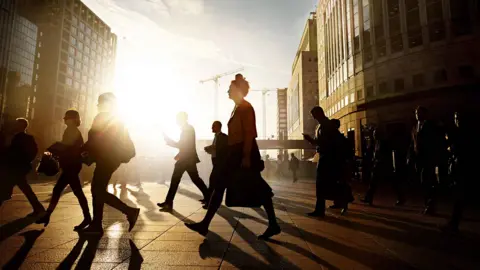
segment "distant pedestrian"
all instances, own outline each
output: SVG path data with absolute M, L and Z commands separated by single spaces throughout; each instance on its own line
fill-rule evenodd
M 80 114 L 75 110 L 70 110 L 65 113 L 64 122 L 67 127 L 64 132 L 61 143 L 55 145 L 50 150 L 53 155 L 59 157 L 59 161 L 62 172 L 54 188 L 51 200 L 45 215 L 35 222 L 38 224 L 44 224 L 45 227 L 49 224 L 51 215 L 58 204 L 61 194 L 68 184 L 70 186 L 74 194 L 77 198 L 82 209 L 84 220 L 77 226 L 73 230 L 78 231 L 83 229 L 91 223 L 91 218 L 88 206 L 88 203 L 83 191 L 79 176 L 79 174 L 82 168 L 82 160 L 81 153 L 84 142 L 83 138 L 78 128 L 81 123 Z
M 172 176 L 170 186 L 164 202 L 156 204 L 161 208 L 162 211 L 173 211 L 173 202 L 179 186 L 182 177 L 185 172 L 187 172 L 192 181 L 203 194 L 202 202 L 205 204 L 210 197 L 208 189 L 206 185 L 199 175 L 197 165 L 200 161 L 197 154 L 195 129 L 188 122 L 188 115 L 184 112 L 177 113 L 177 123 L 181 129 L 180 140 L 177 142 L 173 140 L 165 135 L 164 136 L 167 145 L 179 149 L 179 153 L 175 157 L 176 162 Z
M 298 181 L 297 172 L 299 168 L 299 159 L 293 154 L 295 153 L 291 153 L 291 157 L 289 163 L 289 169 L 292 173 L 293 181 L 294 183 Z
M 205 147 L 205 151 L 211 155 L 212 162 L 213 168 L 210 175 L 209 184 L 209 195 L 213 194 L 217 181 L 221 181 L 217 179 L 223 176 L 221 174 L 226 163 L 226 159 L 228 154 L 228 135 L 222 132 L 222 123 L 219 121 L 215 121 L 212 125 L 212 131 L 215 135 L 212 144 L 209 146 Z M 204 209 L 208 209 L 209 198 L 203 207 Z
M 135 147 L 124 124 L 118 119 L 115 113 L 116 107 L 116 98 L 113 93 L 104 93 L 98 97 L 98 104 L 99 114 L 96 116 L 88 133 L 88 140 L 84 146 L 85 152 L 83 156 L 96 163 L 95 169 L 91 185 L 93 201 L 93 218 L 92 222 L 83 232 L 87 234 L 103 234 L 102 222 L 103 218 L 103 212 L 105 203 L 125 214 L 129 223 L 129 227 L 128 232 L 132 230 L 138 218 L 141 209 L 130 207 L 115 196 L 107 191 L 108 185 L 113 173 L 117 170 L 122 163 L 128 163 L 135 155 Z
M 7 180 L 6 178 L 7 185 L 6 189 L 8 193 L 6 197 L 10 197 L 13 188 L 16 184 L 27 198 L 33 208 L 33 212 L 29 216 L 38 216 L 46 211 L 43 206 L 39 201 L 37 197 L 30 186 L 27 181 L 27 175 L 32 169 L 32 161 L 37 157 L 38 148 L 33 136 L 27 134 L 27 129 L 29 124 L 27 119 L 22 118 L 18 118 L 15 122 L 14 130 L 15 134 L 7 151 L 7 157 L 6 161 L 7 171 Z

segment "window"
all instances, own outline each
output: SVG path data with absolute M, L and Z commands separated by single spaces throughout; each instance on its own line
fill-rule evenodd
M 78 49 L 83 50 L 83 43 L 82 42 L 78 42 Z
M 470 10 L 469 1 L 460 1 L 450 1 L 451 20 L 452 24 L 452 31 L 455 36 L 460 36 L 470 34 L 472 33 L 472 24 L 470 20 Z M 479 5 L 480 7 L 480 4 L 476 4 Z
M 420 20 L 419 4 L 419 0 L 406 0 L 405 4 L 406 8 L 407 15 L 406 15 L 409 46 L 411 48 L 418 46 L 423 44 L 422 35 L 422 28 Z
M 464 66 L 460 66 L 458 69 L 460 77 L 466 79 L 471 79 L 475 77 L 474 70 L 473 66 L 465 65 Z
M 404 91 L 405 87 L 403 78 L 398 78 L 400 79 L 395 79 L 394 84 L 395 93 L 396 92 L 400 92 Z
M 67 74 L 71 76 L 73 76 L 74 71 L 73 70 L 71 67 L 67 67 Z
M 358 0 L 353 0 L 353 4 L 354 22 L 354 50 L 355 52 L 359 52 L 360 50 L 360 32 L 359 23 L 360 25 L 359 18 L 359 5 Z
M 413 77 L 412 79 L 414 88 L 419 88 L 424 86 L 425 85 L 424 78 L 424 74 L 420 73 L 420 74 L 413 75 Z
M 399 52 L 403 50 L 403 43 L 401 30 L 400 19 L 400 9 L 399 0 L 387 0 L 387 12 L 388 16 L 389 28 L 391 39 L 391 49 L 392 53 Z
M 375 96 L 374 95 L 374 87 L 372 86 L 367 86 L 366 91 L 366 96 L 367 98 Z
M 78 71 L 81 67 L 81 62 L 77 61 L 75 63 L 75 67 Z
M 76 45 L 77 42 L 76 37 L 75 39 L 72 35 L 70 38 L 70 42 L 72 45 Z
M 77 35 L 77 28 L 73 26 L 71 28 L 71 34 L 76 35 Z
M 76 81 L 74 83 L 74 89 L 78 90 L 80 87 L 80 83 Z
M 82 22 L 81 21 L 79 27 L 83 32 L 85 29 L 85 24 Z
M 439 41 L 445 38 L 445 27 L 443 19 L 443 9 L 441 0 L 426 0 L 427 18 L 428 23 L 429 37 L 431 42 Z
M 71 78 L 66 78 L 66 79 L 65 83 L 70 86 L 72 86 L 73 82 Z
M 382 1 L 372 1 L 373 9 L 374 26 L 375 30 L 375 47 L 376 53 L 378 57 L 382 57 L 386 55 L 386 44 L 383 19 L 384 21 L 384 13 L 382 3 Z
M 75 48 L 71 46 L 70 45 L 68 52 L 69 50 L 69 52 L 71 55 L 75 55 Z
M 91 28 L 87 27 L 86 29 L 86 33 L 87 35 L 91 35 Z
M 80 40 L 83 40 L 84 38 L 84 33 L 83 32 L 79 32 L 79 35 L 78 36 Z
M 434 72 L 434 82 L 437 83 L 441 83 L 446 82 L 448 78 L 447 75 L 447 71 L 445 69 L 441 69 Z
M 72 56 L 68 56 L 68 64 L 71 66 L 75 65 L 74 64 L 74 58 Z
M 379 94 L 384 94 L 388 93 L 388 86 L 387 82 L 383 82 L 379 84 Z
M 79 71 L 75 71 L 74 75 L 75 79 L 80 79 L 80 72 Z

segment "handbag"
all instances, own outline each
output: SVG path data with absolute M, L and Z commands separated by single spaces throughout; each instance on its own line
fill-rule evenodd
M 54 176 L 58 174 L 59 172 L 59 164 L 57 159 L 52 155 L 48 155 L 44 153 L 40 162 L 36 170 L 38 174 L 39 173 L 43 173 L 47 176 Z
M 264 204 L 265 200 L 272 197 L 273 193 L 271 188 L 268 184 L 262 177 L 259 171 L 255 169 L 244 169 L 242 168 L 232 173 L 232 177 L 229 181 L 227 188 L 225 203 L 228 207 L 260 207 Z

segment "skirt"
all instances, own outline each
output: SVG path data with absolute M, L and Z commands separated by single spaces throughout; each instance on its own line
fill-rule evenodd
M 261 207 L 267 200 L 271 200 L 273 196 L 272 189 L 260 174 L 263 169 L 263 162 L 261 159 L 258 147 L 256 141 L 252 147 L 251 156 L 251 168 L 242 168 L 241 164 L 243 157 L 243 143 L 229 146 L 229 152 L 224 172 L 227 190 L 225 203 L 229 207 Z

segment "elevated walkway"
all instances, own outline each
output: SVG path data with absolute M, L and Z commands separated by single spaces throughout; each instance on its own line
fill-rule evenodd
M 311 145 L 311 144 L 304 140 L 257 140 L 258 145 L 261 150 L 292 149 L 298 149 L 315 150 L 315 147 Z M 213 140 L 197 140 L 197 145 L 198 147 L 202 146 L 203 147 L 211 144 Z

